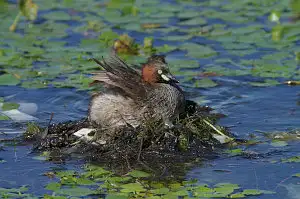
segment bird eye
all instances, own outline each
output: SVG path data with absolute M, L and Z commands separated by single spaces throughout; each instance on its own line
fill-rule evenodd
M 161 70 L 156 71 L 159 73 L 157 74 L 161 74 L 160 75 L 164 72 Z

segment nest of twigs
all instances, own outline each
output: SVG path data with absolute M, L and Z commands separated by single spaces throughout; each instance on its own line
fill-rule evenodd
M 33 128 L 34 132 L 27 131 L 23 136 L 24 140 L 33 142 L 33 150 L 38 151 L 42 151 L 46 150 L 52 152 L 56 155 L 48 158 L 52 159 L 66 157 L 74 155 L 79 155 L 90 160 L 108 163 L 112 165 L 120 165 L 126 164 L 128 168 L 137 163 L 142 163 L 148 165 L 172 164 L 173 161 L 180 162 L 199 157 L 210 157 L 215 154 L 216 149 L 219 149 L 222 144 L 217 136 L 225 136 L 225 138 L 232 139 L 226 129 L 215 125 L 216 121 L 220 118 L 220 115 L 211 113 L 212 108 L 206 107 L 202 107 L 191 101 L 188 100 L 185 113 L 181 115 L 179 120 L 175 123 L 174 127 L 168 128 L 161 124 L 155 123 L 146 124 L 143 128 L 124 127 L 117 132 L 112 133 L 107 130 L 96 129 L 88 135 L 94 138 L 89 141 L 84 141 L 75 136 L 74 133 L 83 128 L 92 128 L 87 118 L 79 121 L 55 124 L 50 125 L 46 128 Z

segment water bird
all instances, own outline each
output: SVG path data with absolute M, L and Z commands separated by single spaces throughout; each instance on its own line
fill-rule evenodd
M 124 126 L 129 125 L 135 128 L 150 122 L 162 122 L 169 127 L 173 126 L 172 122 L 184 111 L 185 103 L 185 97 L 183 91 L 177 84 L 178 82 L 170 72 L 169 68 L 164 55 L 153 55 L 148 58 L 146 62 L 141 65 L 141 70 L 129 65 L 114 53 L 107 58 L 101 61 L 93 59 L 97 64 L 101 66 L 104 70 L 94 73 L 93 79 L 95 83 L 102 83 L 104 90 L 93 95 L 90 102 L 88 118 L 92 124 L 108 129 L 117 128 Z

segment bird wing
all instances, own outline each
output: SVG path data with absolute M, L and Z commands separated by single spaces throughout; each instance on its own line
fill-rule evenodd
M 104 59 L 100 61 L 96 59 L 93 59 L 95 62 L 104 68 L 104 71 L 96 72 L 92 78 L 94 81 L 103 83 L 110 87 L 116 87 L 121 89 L 125 94 L 134 99 L 139 98 L 144 98 L 146 94 L 147 90 L 144 83 L 142 79 L 141 73 L 135 69 L 129 66 L 115 54 L 112 54 L 108 59 Z

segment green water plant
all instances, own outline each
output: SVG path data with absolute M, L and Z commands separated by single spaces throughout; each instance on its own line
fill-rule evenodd
M 45 188 L 54 192 L 51 194 L 57 196 L 74 197 L 83 196 L 100 195 L 104 194 L 108 198 L 176 198 L 180 197 L 199 198 L 245 198 L 248 196 L 256 196 L 264 194 L 274 194 L 274 192 L 256 189 L 244 189 L 237 184 L 227 183 L 219 183 L 211 185 L 203 184 L 197 180 L 192 179 L 188 181 L 184 180 L 167 179 L 163 180 L 159 180 L 151 178 L 151 173 L 137 170 L 133 170 L 121 176 L 111 172 L 99 166 L 91 165 L 89 164 L 84 167 L 85 172 L 76 172 L 69 170 L 55 173 L 58 182 L 50 183 Z M 78 179 L 84 179 L 89 182 L 93 182 L 92 186 L 88 186 L 78 183 Z M 67 179 L 72 179 L 66 182 Z

